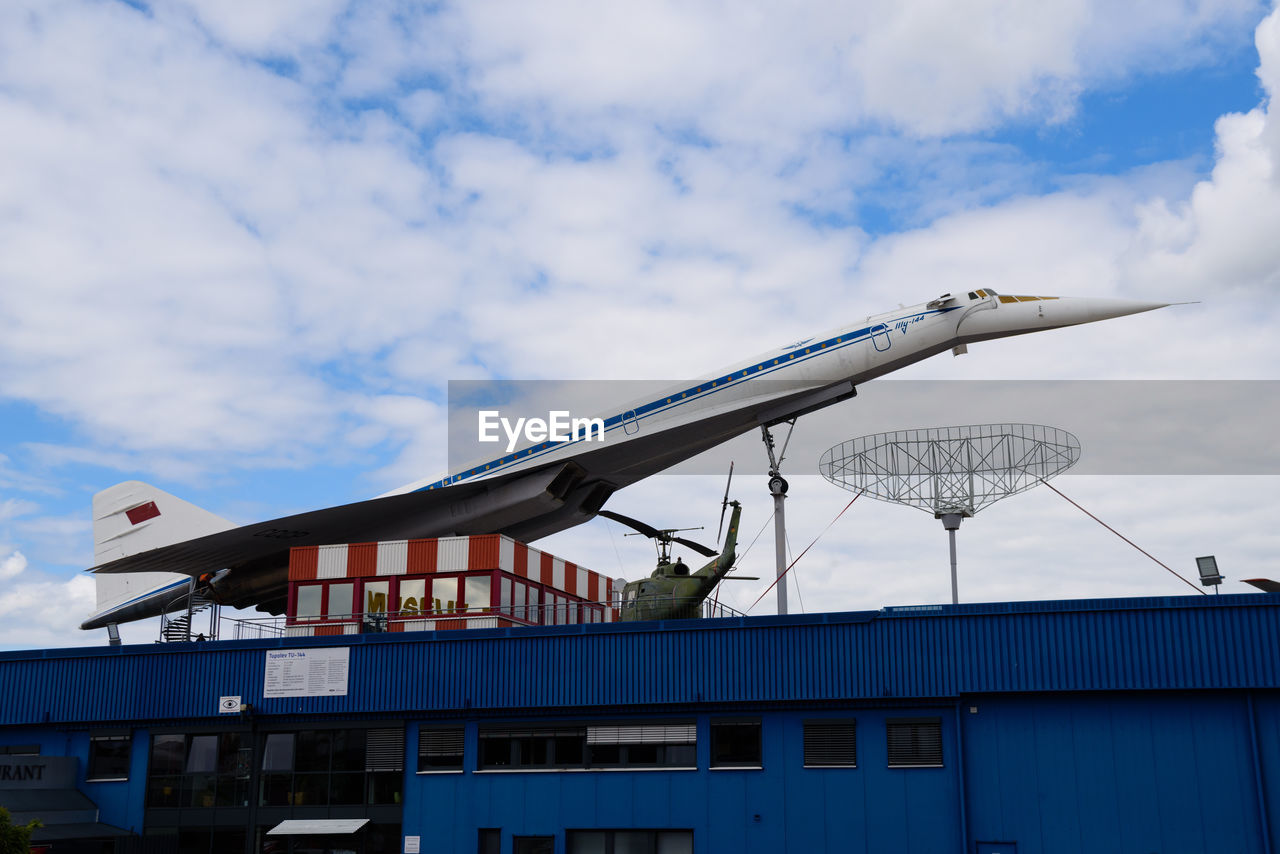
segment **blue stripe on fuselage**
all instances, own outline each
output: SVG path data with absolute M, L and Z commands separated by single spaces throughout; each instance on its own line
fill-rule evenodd
M 161 588 L 156 588 L 150 591 L 143 593 L 136 597 L 128 601 L 104 611 L 96 613 L 89 618 L 95 620 L 107 615 L 112 614 L 135 605 L 159 594 L 171 591 L 180 586 L 186 586 L 190 584 L 190 579 L 183 579 Z
M 933 314 L 943 314 L 956 310 L 959 306 L 913 313 L 814 343 L 809 343 L 804 350 L 773 358 L 730 374 L 694 385 L 671 395 L 604 419 L 605 433 L 621 428 L 628 413 L 632 415 L 629 421 L 639 421 L 656 414 L 669 411 L 687 403 L 704 400 L 722 390 L 836 350 L 867 340 L 871 337 L 871 330 L 884 326 L 886 330 L 898 322 Z M 496 459 L 414 490 L 427 491 L 453 484 L 478 476 L 500 473 L 508 468 L 570 445 L 587 440 L 580 438 L 554 442 L 547 441 Z

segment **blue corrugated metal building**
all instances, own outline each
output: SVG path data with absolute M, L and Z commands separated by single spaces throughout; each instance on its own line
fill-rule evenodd
M 782 617 L 387 634 L 0 653 L 0 805 L 19 804 L 18 818 L 44 811 L 52 851 L 262 851 L 666 853 L 683 852 L 1002 852 L 1276 852 L 1280 846 L 1280 594 L 982 604 Z M 53 784 L 36 765 L 60 757 L 75 757 L 74 785 Z M 96 805 L 96 816 L 70 809 L 75 793 Z

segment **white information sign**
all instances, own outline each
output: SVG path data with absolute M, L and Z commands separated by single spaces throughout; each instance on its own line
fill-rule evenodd
M 264 686 L 264 697 L 344 696 L 348 693 L 349 648 L 298 649 L 285 651 L 267 650 Z
M 219 708 L 218 710 L 220 714 L 228 714 L 239 713 L 241 708 L 241 696 L 221 696 L 219 702 Z
M 404 854 L 420 854 L 420 836 L 404 836 Z

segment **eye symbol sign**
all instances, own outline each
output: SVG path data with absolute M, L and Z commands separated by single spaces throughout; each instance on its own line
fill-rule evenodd
M 239 713 L 241 705 L 241 696 L 225 696 L 220 698 L 219 703 L 219 713 Z

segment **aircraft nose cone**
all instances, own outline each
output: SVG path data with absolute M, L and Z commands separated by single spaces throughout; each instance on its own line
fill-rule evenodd
M 1073 307 L 1087 315 L 1087 319 L 1080 322 L 1089 322 L 1110 319 L 1145 312 L 1165 307 L 1171 303 L 1120 299 L 1088 298 L 1064 298 L 1063 303 L 1075 303 L 1079 305 Z
M 1016 305 L 1008 304 L 1000 306 L 1002 310 L 1015 309 L 1007 315 L 1012 321 L 1015 316 L 1024 317 L 1029 328 L 1053 328 L 1095 322 L 1144 312 L 1164 307 L 1167 303 L 1120 299 L 1076 297 L 1018 297 Z

